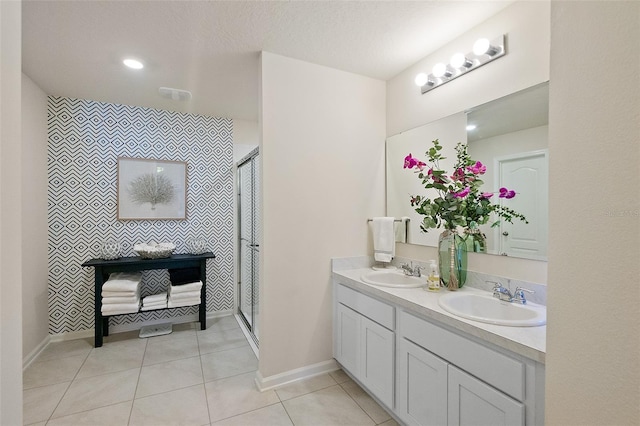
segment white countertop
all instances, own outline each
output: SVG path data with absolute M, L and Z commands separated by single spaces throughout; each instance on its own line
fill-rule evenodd
M 437 292 L 426 291 L 422 288 L 396 288 L 371 285 L 361 281 L 362 273 L 370 272 L 371 268 L 334 271 L 333 278 L 338 282 L 352 288 L 399 306 L 409 311 L 434 320 L 525 357 L 540 363 L 545 364 L 546 340 L 546 326 L 528 327 L 514 327 L 489 324 L 465 319 L 449 313 L 439 306 L 437 298 L 450 292 L 444 288 Z M 487 292 L 469 287 L 464 287 L 457 292 L 475 292 L 481 294 L 487 294 Z

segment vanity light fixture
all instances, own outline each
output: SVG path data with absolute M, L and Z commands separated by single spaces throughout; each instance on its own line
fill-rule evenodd
M 128 67 L 134 69 L 141 69 L 145 66 L 141 62 L 135 59 L 129 58 L 123 60 L 123 64 Z
M 478 39 L 473 45 L 472 52 L 465 54 L 460 52 L 453 55 L 448 64 L 438 63 L 433 67 L 431 74 L 420 73 L 415 77 L 415 82 L 421 89 L 421 93 L 423 94 L 452 80 L 466 73 L 474 70 L 506 54 L 505 35 L 502 35 L 492 40 L 485 38 Z

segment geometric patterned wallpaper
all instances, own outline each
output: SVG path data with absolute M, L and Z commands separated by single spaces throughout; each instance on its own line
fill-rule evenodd
M 186 253 L 185 242 L 195 236 L 204 236 L 216 258 L 207 261 L 207 312 L 231 311 L 234 303 L 233 260 L 234 190 L 232 120 L 146 108 L 51 96 L 48 100 L 48 277 L 49 333 L 54 334 L 94 328 L 94 269 L 81 267 L 82 262 L 98 257 L 101 243 L 111 237 L 121 243 L 121 256 L 134 256 L 133 244 L 152 240 L 173 242 L 177 247 L 175 253 Z M 157 159 L 187 162 L 187 220 L 117 220 L 117 196 L 116 192 L 117 160 L 118 156 Z M 197 313 L 197 306 L 110 317 L 110 325 L 135 323 Z M 169 283 L 167 270 L 143 272 L 142 297 L 166 290 Z

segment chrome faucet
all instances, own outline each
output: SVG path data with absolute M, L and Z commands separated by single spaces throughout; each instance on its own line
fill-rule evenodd
M 532 294 L 535 291 L 520 287 L 516 287 L 516 291 L 512 294 L 509 289 L 504 287 L 499 283 L 491 281 L 486 282 L 494 284 L 493 291 L 493 296 L 501 301 L 514 302 L 522 304 L 526 304 L 525 292 Z
M 406 276 L 410 276 L 421 277 L 421 271 L 422 267 L 417 265 L 418 266 L 413 267 L 413 265 L 411 261 L 410 264 L 405 263 L 401 264 L 401 267 L 403 271 Z

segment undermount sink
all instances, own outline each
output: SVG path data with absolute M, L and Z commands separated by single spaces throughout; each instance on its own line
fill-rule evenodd
M 449 293 L 441 296 L 438 301 L 439 305 L 445 310 L 452 314 L 468 319 L 491 324 L 520 327 L 539 326 L 546 324 L 546 309 L 544 306 L 530 303 L 524 305 L 520 304 L 501 301 L 489 295 L 483 295 L 472 293 L 464 293 Z
M 364 273 L 361 278 L 365 282 L 369 284 L 380 286 L 400 288 L 411 288 L 420 287 L 426 285 L 426 278 L 422 277 L 407 276 L 403 273 L 399 271 L 386 271 L 382 270 L 380 271 L 372 271 Z

